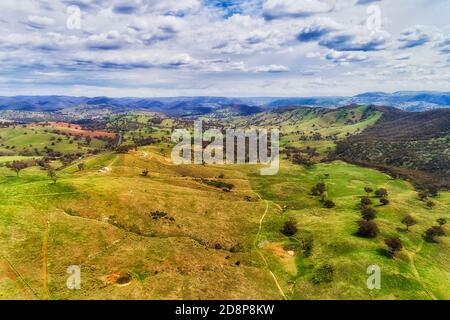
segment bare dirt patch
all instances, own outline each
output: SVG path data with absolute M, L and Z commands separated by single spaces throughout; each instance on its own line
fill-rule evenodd
M 127 273 L 123 272 L 115 272 L 100 278 L 101 279 L 105 285 L 110 285 L 125 286 L 130 284 L 132 279 L 131 275 Z

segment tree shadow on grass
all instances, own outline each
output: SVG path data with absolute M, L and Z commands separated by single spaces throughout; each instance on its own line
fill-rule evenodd
M 376 250 L 378 254 L 387 258 L 392 259 L 393 257 L 392 253 L 389 251 L 383 248 L 380 248 Z

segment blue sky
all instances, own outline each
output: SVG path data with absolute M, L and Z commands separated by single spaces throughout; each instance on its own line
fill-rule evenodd
M 1 0 L 0 6 L 0 95 L 41 95 L 54 94 L 96 96 L 137 96 L 141 97 L 195 95 L 235 96 L 292 96 L 351 95 L 367 91 L 431 90 L 450 91 L 450 0 L 168 0 Z M 78 8 L 80 12 L 79 29 L 77 15 Z

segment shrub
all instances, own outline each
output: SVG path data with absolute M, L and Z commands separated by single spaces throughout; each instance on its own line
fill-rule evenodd
M 324 207 L 330 209 L 335 207 L 336 206 L 334 202 L 331 200 L 325 200 L 324 203 Z
M 294 235 L 297 233 L 298 229 L 294 220 L 289 220 L 285 222 L 281 230 L 281 233 L 289 237 Z
M 326 185 L 323 183 L 317 183 L 311 190 L 312 194 L 318 196 L 323 195 L 325 193 L 326 189 Z
M 359 228 L 357 233 L 360 237 L 369 238 L 376 238 L 379 233 L 379 229 L 377 225 L 374 221 L 367 221 L 363 220 L 358 222 Z
M 401 251 L 403 248 L 401 241 L 398 237 L 391 237 L 386 239 L 385 238 L 385 243 L 388 247 L 391 254 L 394 256 L 396 252 Z
M 388 192 L 387 190 L 383 188 L 380 188 L 375 191 L 375 195 L 380 198 L 386 197 L 388 196 Z
M 367 221 L 375 220 L 377 213 L 373 208 L 371 208 L 366 207 L 362 209 L 362 218 Z
M 365 206 L 372 204 L 372 202 L 369 197 L 365 196 L 361 198 L 361 203 L 364 207 Z
M 445 234 L 445 233 L 444 229 L 440 226 L 434 226 L 425 231 L 424 238 L 427 242 L 437 242 L 436 237 L 444 236 Z
M 369 194 L 373 192 L 373 189 L 369 187 L 365 187 L 365 189 L 364 189 L 367 194 Z
M 167 217 L 169 215 L 165 212 L 161 211 L 154 211 L 149 214 L 152 219 L 156 220 Z

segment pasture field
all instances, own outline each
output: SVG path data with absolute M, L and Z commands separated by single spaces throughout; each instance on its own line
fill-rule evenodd
M 56 152 L 65 153 L 85 153 L 99 148 L 103 148 L 106 144 L 104 141 L 94 138 L 87 144 L 84 137 L 79 137 L 64 135 L 55 133 L 54 130 L 58 130 L 58 127 L 48 126 L 18 126 L 12 127 L 6 128 L 0 128 L 0 152 L 6 155 L 17 155 L 22 153 L 31 154 L 42 153 L 45 151 L 46 147 Z
M 427 208 L 409 183 L 391 178 L 379 172 L 339 162 L 317 164 L 308 169 L 283 161 L 280 173 L 274 177 L 258 176 L 258 166 L 176 166 L 172 165 L 163 146 L 148 146 L 126 154 L 104 153 L 84 159 L 85 169 L 80 171 L 76 163 L 59 171 L 56 185 L 51 182 L 44 171 L 34 167 L 22 171 L 19 177 L 5 168 L 0 168 L 0 259 L 0 298 L 7 299 L 306 299 L 449 299 L 448 284 L 450 280 L 450 240 L 447 235 L 434 244 L 423 241 L 421 234 L 441 217 L 449 218 L 450 194 L 444 191 L 433 200 L 437 205 L 432 209 Z M 390 205 L 376 206 L 381 233 L 376 239 L 364 239 L 355 235 L 359 218 L 358 204 L 366 186 L 374 188 L 385 187 L 389 192 Z M 334 209 L 324 209 L 318 198 L 309 194 L 311 187 L 320 180 L 326 184 L 328 197 L 337 204 Z M 379 265 L 382 271 L 381 290 L 369 290 L 366 285 L 367 267 L 374 264 Z M 67 268 L 72 265 L 81 265 L 82 290 L 67 290 Z M 393 235 L 401 237 L 404 248 L 394 259 L 385 255 L 384 238 Z M 295 219 L 299 231 L 295 237 L 286 237 L 279 232 L 287 219 Z M 400 221 L 407 214 L 411 214 L 420 222 L 407 233 Z M 206 184 L 205 180 L 226 182 L 233 185 L 231 192 Z M 148 176 L 140 175 L 144 169 L 150 170 Z M 111 168 L 111 172 L 98 172 L 105 167 Z

